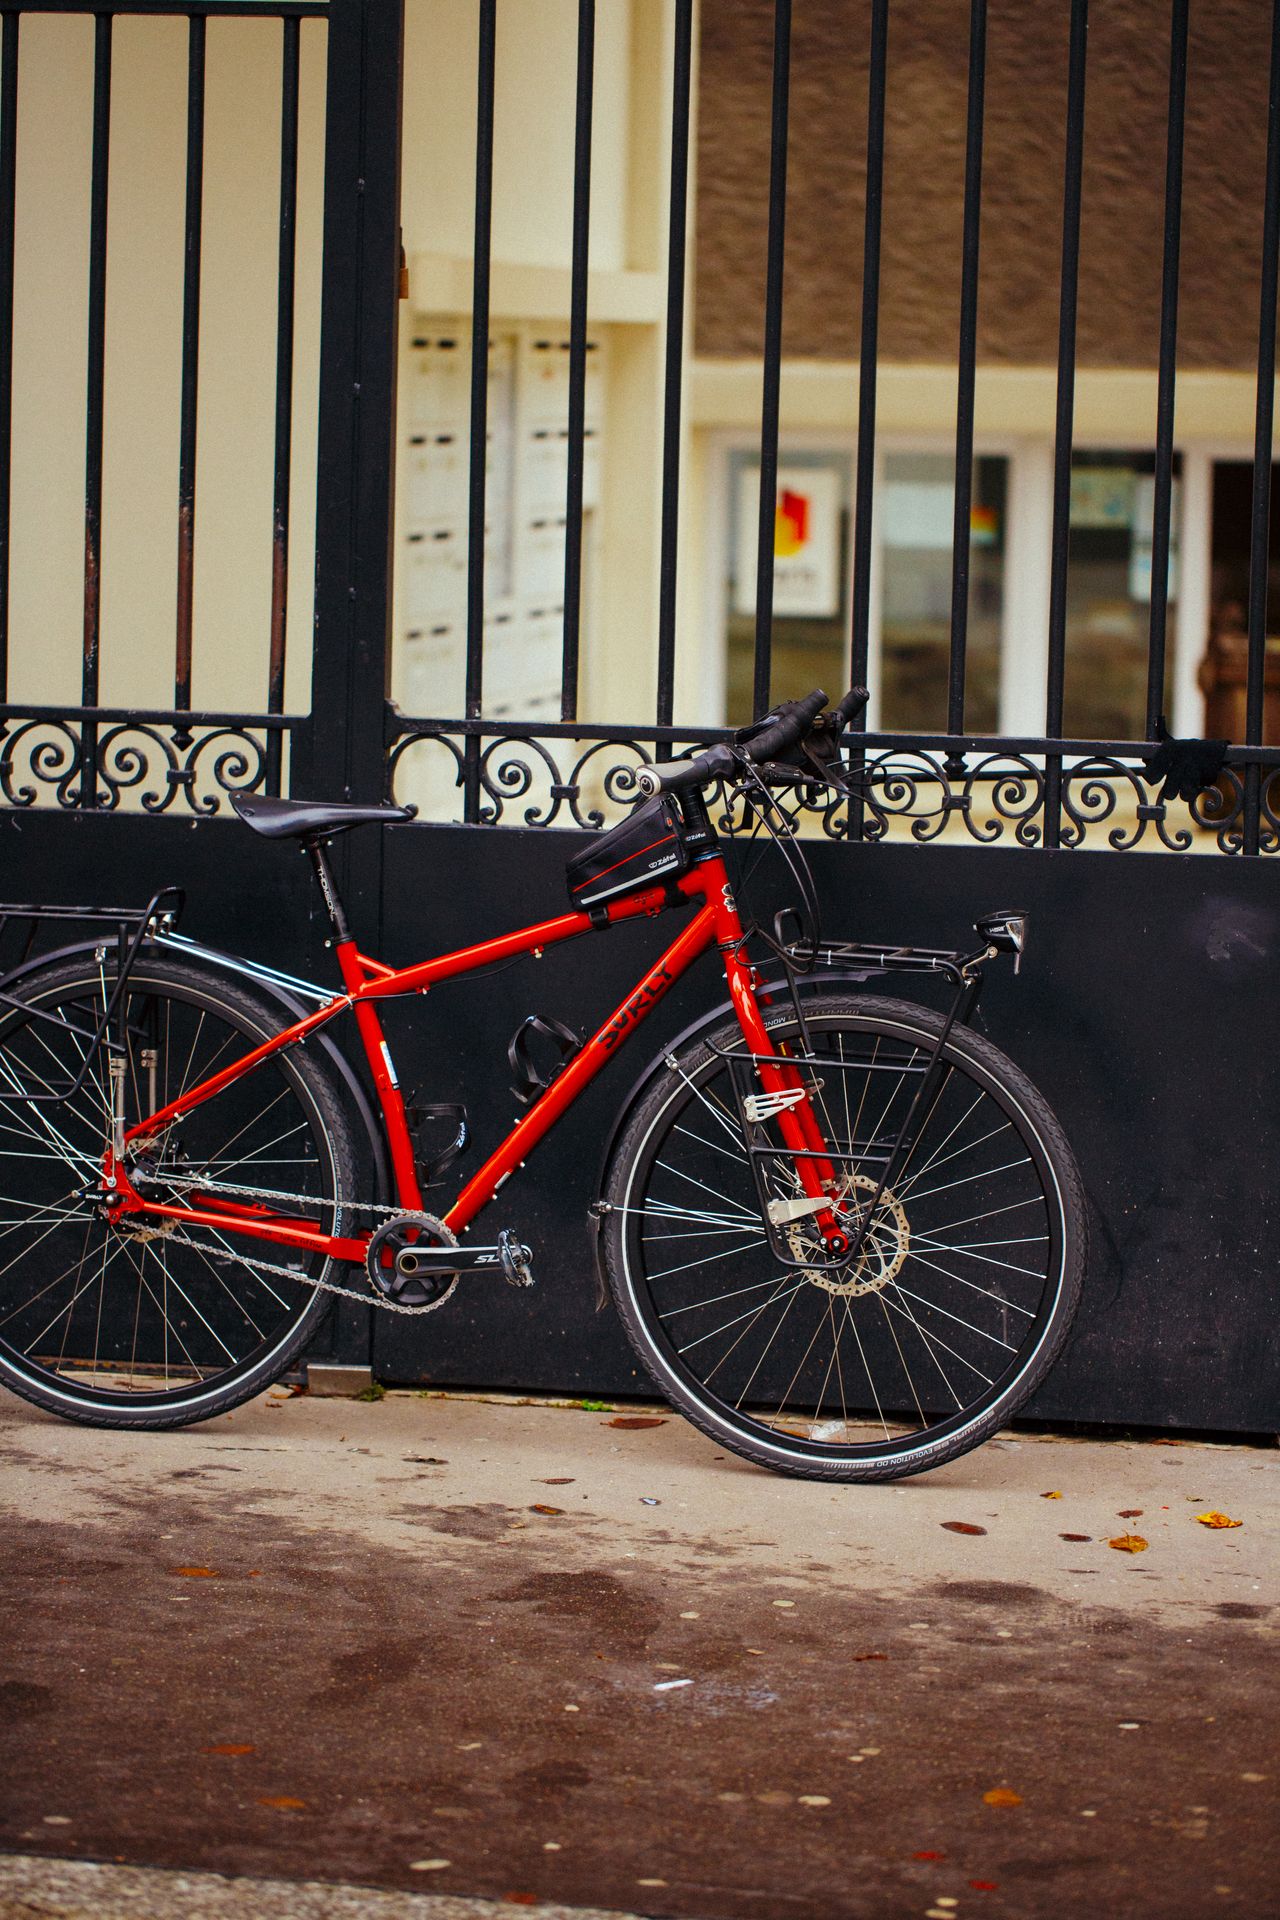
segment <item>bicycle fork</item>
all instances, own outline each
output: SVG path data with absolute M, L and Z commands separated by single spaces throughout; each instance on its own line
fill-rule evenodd
M 825 1251 L 833 1260 L 845 1258 L 851 1246 L 850 1239 L 834 1209 L 840 1186 L 836 1165 L 812 1104 L 810 1085 L 801 1069 L 777 1052 L 756 1000 L 757 981 L 754 970 L 742 956 L 744 935 L 726 873 L 717 906 L 716 934 L 734 1009 L 762 1092 L 743 1097 L 743 1118 L 748 1155 L 755 1170 L 750 1134 L 751 1125 L 774 1120 L 804 1193 L 804 1200 L 795 1202 L 792 1218 L 809 1217 L 822 1237 Z M 773 1221 L 761 1182 L 757 1182 L 768 1223 Z

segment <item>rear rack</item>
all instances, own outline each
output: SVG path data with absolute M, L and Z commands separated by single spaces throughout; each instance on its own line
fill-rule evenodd
M 143 909 L 0 903 L 0 938 L 14 922 L 29 923 L 20 960 L 0 978 L 0 1005 L 19 1009 L 33 1019 L 43 1020 L 88 1042 L 81 1068 L 69 1084 L 38 1091 L 0 1088 L 0 1094 L 31 1104 L 62 1104 L 79 1092 L 88 1077 L 97 1049 L 105 1043 L 108 1052 L 123 1053 L 123 1040 L 111 1037 L 110 1028 L 119 1008 L 133 968 L 147 938 L 173 929 L 186 899 L 181 887 L 167 886 L 158 890 Z M 117 959 L 116 979 L 97 1027 L 81 1027 L 60 1016 L 34 1008 L 8 989 L 9 984 L 30 959 L 41 925 L 48 921 L 77 923 L 113 928 Z

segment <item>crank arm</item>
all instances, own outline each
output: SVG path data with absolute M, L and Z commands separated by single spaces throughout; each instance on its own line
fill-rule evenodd
M 446 1275 L 461 1272 L 498 1268 L 512 1285 L 523 1286 L 533 1285 L 531 1252 L 508 1230 L 502 1230 L 497 1244 L 486 1246 L 409 1246 L 401 1248 L 396 1256 L 396 1266 L 401 1275 L 408 1278 L 431 1274 Z

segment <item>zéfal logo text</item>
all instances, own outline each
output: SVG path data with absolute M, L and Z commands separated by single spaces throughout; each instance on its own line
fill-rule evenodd
M 634 1025 L 638 1023 L 664 995 L 676 979 L 663 963 L 649 976 L 638 990 L 618 1012 L 601 1033 L 598 1041 L 606 1051 L 611 1051 Z

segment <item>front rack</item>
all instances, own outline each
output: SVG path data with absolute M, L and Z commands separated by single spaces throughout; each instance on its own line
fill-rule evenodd
M 158 890 L 143 909 L 0 903 L 0 939 L 13 923 L 28 923 L 19 961 L 0 980 L 0 1005 L 16 1008 L 32 1019 L 43 1020 L 87 1042 L 80 1070 L 67 1085 L 38 1091 L 3 1089 L 4 1097 L 21 1099 L 24 1103 L 59 1105 L 76 1096 L 89 1076 L 98 1047 L 105 1046 L 109 1053 L 124 1053 L 123 1039 L 112 1037 L 111 1029 L 141 949 L 148 937 L 174 929 L 186 899 L 181 887 L 167 886 Z M 96 1027 L 75 1025 L 63 1016 L 43 1012 L 7 989 L 30 959 L 42 924 L 53 920 L 113 928 L 117 962 L 116 979 Z
M 980 916 L 974 927 L 983 944 L 972 952 L 875 943 L 837 942 L 810 944 L 788 930 L 799 918 L 786 909 L 775 918 L 774 951 L 783 958 L 800 1044 L 785 1055 L 785 1065 L 798 1071 L 798 1087 L 821 1098 L 823 1086 L 819 1073 L 890 1072 L 919 1082 L 895 1136 L 815 1149 L 793 1149 L 770 1140 L 766 1123 L 793 1101 L 787 1094 L 761 1091 L 760 1067 L 779 1065 L 778 1057 L 710 1044 L 728 1067 L 743 1139 L 770 1248 L 784 1267 L 809 1271 L 853 1268 L 859 1260 L 883 1197 L 903 1166 L 943 1084 L 945 1050 L 955 1028 L 971 1021 L 981 991 L 984 963 L 1002 953 L 1011 953 L 1018 967 L 1026 943 L 1026 914 L 1003 909 Z M 851 1060 L 815 1054 L 798 979 L 824 970 L 860 981 L 889 972 L 931 976 L 946 979 L 955 990 L 935 1043 L 915 1059 L 881 1058 Z M 859 1221 L 849 1248 L 837 1256 L 807 1246 L 798 1254 L 789 1231 L 812 1207 L 793 1194 L 795 1162 L 822 1160 L 833 1166 L 844 1199 L 857 1181 L 866 1197 L 856 1200 Z
M 833 1075 L 867 1071 L 926 1080 L 932 1070 L 933 1056 L 911 1060 L 883 1054 L 870 1058 L 818 1055 L 808 1046 L 792 1048 L 784 1055 L 755 1053 L 742 1048 L 720 1047 L 712 1040 L 707 1043 L 728 1068 L 744 1144 L 769 1245 L 781 1265 L 794 1270 L 847 1270 L 858 1249 L 830 1256 L 819 1242 L 798 1252 L 790 1233 L 811 1209 L 800 1192 L 793 1170 L 797 1162 L 823 1160 L 835 1169 L 837 1184 L 848 1191 L 859 1174 L 866 1180 L 865 1197 L 875 1206 L 886 1183 L 885 1177 L 900 1148 L 902 1135 L 849 1140 L 843 1147 L 830 1141 L 821 1149 L 791 1148 L 769 1137 L 768 1122 L 794 1101 L 787 1094 L 761 1093 L 760 1068 L 783 1066 L 797 1074 L 796 1095 L 802 1090 L 813 1100 L 820 1118 L 828 1110 L 825 1095 Z

